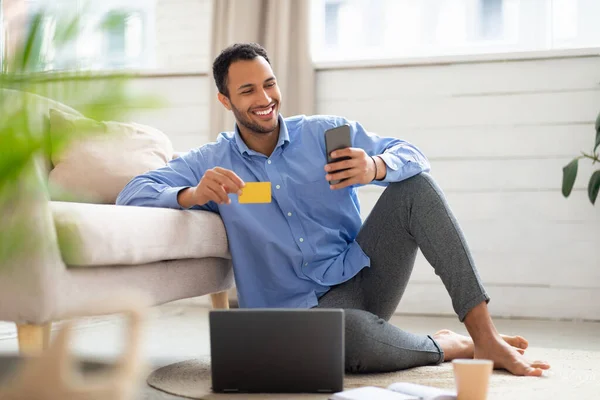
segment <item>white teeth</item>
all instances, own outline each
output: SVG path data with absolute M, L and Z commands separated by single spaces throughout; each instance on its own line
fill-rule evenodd
M 271 113 L 272 109 L 272 107 L 267 110 L 265 111 L 256 111 L 255 113 L 259 115 L 266 115 L 270 113 Z

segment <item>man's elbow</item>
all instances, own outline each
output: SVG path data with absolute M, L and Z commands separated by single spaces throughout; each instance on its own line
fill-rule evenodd
M 138 178 L 134 178 L 128 182 L 118 195 L 115 202 L 116 205 L 133 205 L 134 197 L 134 191 L 135 193 L 134 187 L 136 184 L 136 179 Z
M 115 202 L 116 205 L 129 205 L 130 196 L 128 196 L 124 188 L 118 195 Z
M 422 152 L 418 149 L 415 148 L 410 159 L 413 162 L 419 166 L 420 172 L 428 172 L 431 170 L 431 166 L 430 162 L 423 152 Z
M 422 172 L 430 172 L 431 170 L 431 165 L 429 161 L 426 157 L 423 157 L 422 161 L 420 162 L 421 166 Z

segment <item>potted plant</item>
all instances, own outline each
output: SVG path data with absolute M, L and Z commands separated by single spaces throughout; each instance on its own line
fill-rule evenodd
M 582 152 L 581 155 L 572 160 L 569 164 L 563 167 L 562 192 L 564 197 L 568 197 L 572 190 L 577 176 L 579 160 L 585 158 L 592 160 L 592 165 L 594 165 L 598 162 L 600 162 L 600 155 L 597 151 L 600 146 L 600 113 L 596 119 L 595 128 L 595 140 L 593 149 L 590 153 Z M 599 169 L 592 173 L 589 181 L 587 190 L 589 199 L 592 204 L 595 204 L 600 188 L 600 169 Z
M 156 103 L 150 99 L 130 96 L 126 88 L 132 74 L 115 74 L 74 70 L 52 71 L 47 63 L 48 43 L 51 42 L 57 55 L 75 41 L 80 31 L 80 23 L 78 18 L 56 21 L 53 35 L 48 35 L 47 23 L 49 15 L 39 13 L 34 15 L 26 35 L 18 48 L 3 59 L 0 74 L 0 266 L 20 252 L 33 250 L 35 240 L 29 240 L 31 227 L 27 220 L 22 202 L 28 195 L 51 191 L 44 179 L 40 179 L 35 162 L 66 147 L 80 132 L 53 134 L 50 141 L 46 124 L 39 123 L 34 104 L 39 95 L 51 99 L 57 95 L 63 98 L 85 116 L 97 121 L 118 120 L 127 109 L 152 106 Z M 122 21 L 122 15 L 111 15 L 98 25 L 98 30 L 111 30 Z M 69 244 L 61 241 L 61 246 Z

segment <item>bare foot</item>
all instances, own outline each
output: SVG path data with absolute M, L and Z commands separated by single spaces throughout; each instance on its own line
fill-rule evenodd
M 470 337 L 458 334 L 449 330 L 440 330 L 432 336 L 440 346 L 444 352 L 444 361 L 450 361 L 457 358 L 475 358 L 475 347 L 473 341 Z M 519 336 L 511 336 L 501 335 L 501 338 L 511 347 L 517 352 L 522 355 L 528 346 L 527 340 Z
M 506 342 L 498 338 L 487 342 L 481 345 L 475 346 L 474 358 L 494 360 L 494 369 L 504 369 L 515 375 L 524 376 L 541 376 L 543 372 L 551 367 L 548 363 L 541 361 L 529 361 L 513 347 Z

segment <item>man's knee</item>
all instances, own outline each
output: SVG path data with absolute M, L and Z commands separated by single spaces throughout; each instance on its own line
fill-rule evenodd
M 370 325 L 377 324 L 385 324 L 386 321 L 380 318 L 376 315 L 367 311 L 356 309 L 344 309 L 345 317 L 345 324 L 346 330 L 350 330 L 364 332 L 368 329 Z
M 384 195 L 391 196 L 396 199 L 400 198 L 413 199 L 418 198 L 420 199 L 433 197 L 436 198 L 440 197 L 441 190 L 433 178 L 429 173 L 423 172 L 412 177 L 399 182 L 390 183 L 384 192 Z
M 366 311 L 353 309 L 345 309 L 345 365 L 346 371 L 354 373 L 364 372 L 368 372 L 373 369 L 373 364 L 377 364 L 377 360 L 373 359 L 378 356 L 373 350 L 367 333 L 373 330 L 372 324 L 385 324 L 385 321 L 373 314 Z
M 387 189 L 394 191 L 399 190 L 406 192 L 407 188 L 415 190 L 431 188 L 431 187 L 436 185 L 434 179 L 429 173 L 425 172 L 421 172 L 421 173 L 406 179 L 399 182 L 394 182 L 390 183 Z

